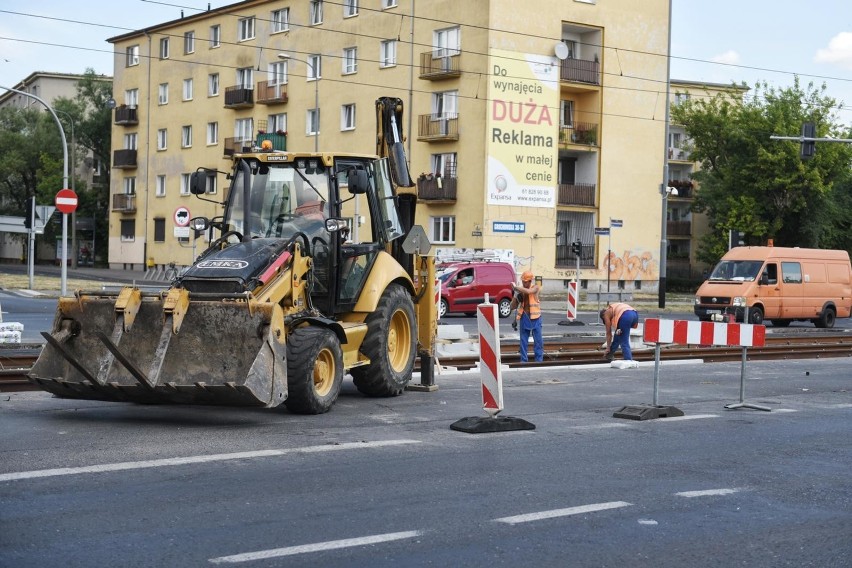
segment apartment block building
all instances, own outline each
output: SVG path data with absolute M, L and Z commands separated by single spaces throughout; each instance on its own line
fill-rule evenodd
M 177 212 L 211 216 L 222 210 L 189 194 L 189 175 L 199 167 L 227 170 L 229 154 L 269 138 L 279 150 L 375 153 L 375 99 L 381 96 L 397 96 L 405 103 L 404 137 L 418 196 L 417 222 L 424 226 L 436 249 L 512 251 L 518 271 L 530 269 L 556 287 L 576 276 L 578 255 L 582 282 L 592 287 L 611 279 L 613 287 L 655 289 L 659 275 L 661 196 L 667 148 L 665 121 L 668 2 L 659 0 L 636 3 L 629 0 L 541 0 L 530 6 L 510 0 L 341 0 L 248 0 L 111 38 L 115 48 L 113 158 L 109 259 L 111 266 L 188 265 L 204 244 L 194 245 L 174 220 Z M 212 199 L 224 198 L 225 176 L 218 176 L 209 189 Z M 583 249 L 577 256 L 570 245 L 581 240 Z

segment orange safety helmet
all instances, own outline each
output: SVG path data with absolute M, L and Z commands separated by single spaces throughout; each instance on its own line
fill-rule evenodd
M 522 273 L 522 277 L 521 278 L 522 282 L 532 281 L 534 277 L 533 273 L 530 271 L 526 271 Z

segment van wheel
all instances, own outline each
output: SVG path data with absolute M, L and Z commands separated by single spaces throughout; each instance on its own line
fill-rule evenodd
M 771 320 L 773 327 L 777 327 L 782 328 L 788 327 L 791 323 L 791 320 L 787 319 L 774 319 L 772 320 Z
M 763 310 L 759 307 L 755 306 L 755 307 L 748 309 L 748 323 L 756 325 L 762 325 L 764 321 L 764 315 Z
M 833 328 L 835 323 L 836 318 L 836 314 L 833 308 L 827 306 L 823 311 L 819 318 L 815 322 L 816 327 L 821 328 Z
M 438 318 L 442 318 L 447 314 L 448 310 L 448 303 L 446 299 L 442 298 L 441 299 L 438 306 Z
M 499 317 L 504 318 L 508 317 L 511 313 L 511 300 L 507 298 L 503 298 L 505 299 L 500 300 L 498 308 L 499 312 Z

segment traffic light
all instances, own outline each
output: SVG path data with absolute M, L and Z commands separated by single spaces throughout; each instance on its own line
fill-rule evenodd
M 26 201 L 25 208 L 25 212 L 24 225 L 27 229 L 31 229 L 33 227 L 34 219 L 34 215 L 35 197 L 29 197 Z
M 800 158 L 804 160 L 811 159 L 815 153 L 815 141 L 811 140 L 803 140 L 800 144 Z M 802 128 L 802 138 L 810 138 L 812 139 L 816 137 L 816 130 L 814 122 L 804 122 Z
M 579 240 L 575 240 L 577 241 L 572 242 L 572 251 L 577 257 L 581 256 L 582 250 L 582 242 Z

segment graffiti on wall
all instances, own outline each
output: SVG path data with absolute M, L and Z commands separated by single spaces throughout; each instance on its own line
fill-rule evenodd
M 644 280 L 656 280 L 659 276 L 659 264 L 651 252 L 646 251 L 640 252 L 632 250 L 626 250 L 619 257 L 614 250 L 605 256 L 600 269 L 605 279 L 609 270 L 609 280 L 623 280 L 627 281 Z

